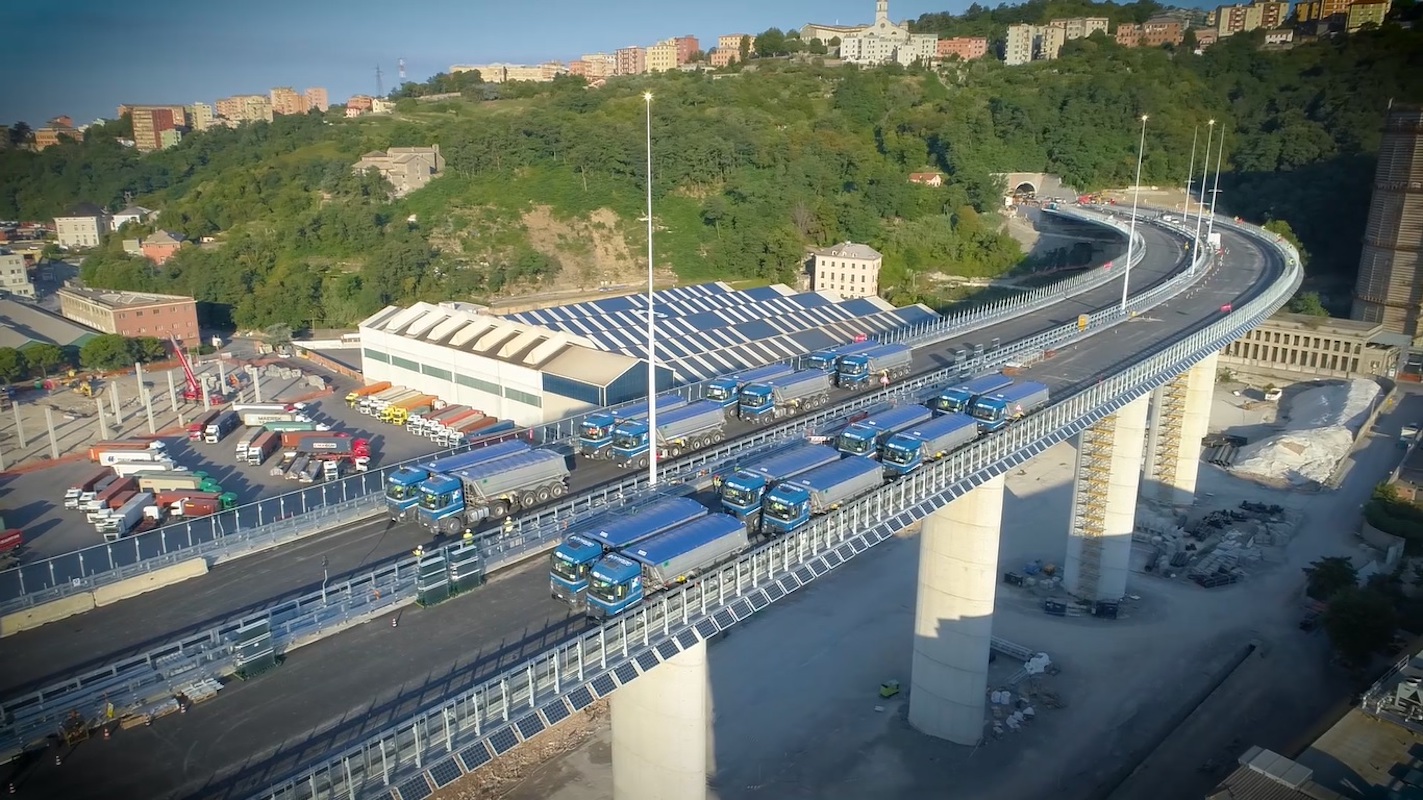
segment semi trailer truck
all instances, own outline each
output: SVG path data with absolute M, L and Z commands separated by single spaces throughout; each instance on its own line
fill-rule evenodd
M 806 524 L 814 517 L 828 513 L 879 488 L 884 483 L 882 466 L 874 460 L 860 456 L 851 456 L 818 468 L 776 486 L 766 493 L 763 503 L 762 518 L 762 529 L 768 536 L 791 533 Z
M 659 414 L 655 431 L 650 427 L 648 418 L 619 422 L 614 431 L 613 445 L 614 461 L 622 468 L 636 467 L 645 468 L 649 463 L 651 448 L 656 447 L 659 453 L 673 457 L 722 441 L 725 435 L 726 417 L 723 407 L 711 401 L 700 401 Z
M 790 365 L 783 363 L 775 363 L 733 375 L 716 378 L 708 382 L 704 394 L 704 399 L 718 403 L 730 416 L 736 412 L 740 390 L 749 384 L 766 381 L 792 374 L 796 371 Z
M 443 406 L 443 402 L 436 395 L 423 394 L 388 407 L 383 412 L 381 416 L 382 421 L 399 426 L 404 427 L 412 416 L 430 413 Z
M 858 390 L 906 377 L 911 373 L 913 350 L 906 344 L 888 344 L 865 352 L 845 355 L 839 359 L 836 370 L 836 383 L 839 387 Z
M 807 356 L 805 360 L 805 368 L 832 374 L 836 372 L 839 360 L 844 356 L 867 352 L 879 346 L 878 342 L 871 340 L 866 340 L 861 342 L 816 351 Z
M 418 517 L 421 525 L 439 534 L 451 535 L 470 530 L 484 519 L 501 519 L 516 511 L 524 510 L 565 494 L 570 473 L 565 456 L 549 450 L 529 450 L 447 474 L 434 475 L 421 484 Z
M 151 472 L 137 476 L 137 483 L 140 490 L 158 492 L 197 492 L 221 494 L 223 489 L 217 481 L 205 473 L 200 471 L 186 472 Z
M 924 423 L 933 418 L 933 411 L 923 405 L 905 405 L 872 414 L 847 426 L 837 438 L 837 449 L 844 454 L 878 458 L 880 449 L 885 440 L 898 431 Z
M 238 427 L 240 419 L 237 413 L 230 410 L 221 412 L 204 426 L 202 441 L 207 444 L 216 444 Z
M 113 440 L 100 442 L 90 447 L 88 451 L 89 459 L 94 462 L 99 462 L 101 453 L 124 451 L 157 451 L 161 452 L 166 450 L 166 444 L 160 440 L 151 440 L 132 439 L 128 440 Z
M 187 438 L 191 441 L 201 441 L 205 430 L 208 424 L 214 421 L 224 413 L 231 413 L 220 410 L 210 410 L 200 415 L 195 419 L 186 425 Z
M 761 424 L 766 424 L 808 410 L 819 408 L 829 402 L 833 379 L 828 373 L 816 371 L 802 371 L 768 381 L 749 384 L 742 389 L 739 396 L 739 412 L 742 419 Z
M 531 449 L 525 442 L 514 440 L 477 448 L 461 454 L 435 460 L 411 467 L 401 467 L 388 475 L 386 485 L 386 504 L 389 517 L 394 521 L 403 521 L 411 517 L 420 498 L 420 485 L 433 476 L 471 467 L 517 453 L 525 452 Z
M 355 407 L 362 398 L 390 389 L 392 385 L 390 381 L 381 381 L 358 388 L 347 394 L 345 400 L 346 404 L 351 407 Z
M 649 404 L 645 401 L 624 407 L 592 412 L 580 423 L 579 432 L 578 452 L 585 457 L 596 459 L 611 459 L 613 455 L 613 440 L 618 423 L 648 418 L 650 409 Z M 666 394 L 655 398 L 656 409 L 659 416 L 687 405 L 687 401 L 677 394 Z
M 920 425 L 896 433 L 888 438 L 883 445 L 881 461 L 887 474 L 894 477 L 909 474 L 924 464 L 937 460 L 952 451 L 975 440 L 979 434 L 976 420 L 967 416 L 956 414 L 937 417 Z
M 977 422 L 981 432 L 986 433 L 998 431 L 1010 423 L 1032 413 L 1048 404 L 1050 392 L 1046 385 L 1035 382 L 1022 382 L 1011 385 L 1000 391 L 979 398 L 972 406 L 971 415 Z
M 974 402 L 981 396 L 1002 390 L 1012 384 L 1012 379 L 997 373 L 982 376 L 944 390 L 927 404 L 936 411 L 945 414 L 960 414 L 967 413 Z
M 724 479 L 721 488 L 721 503 L 723 510 L 745 523 L 753 533 L 761 529 L 761 512 L 764 495 L 771 487 L 822 466 L 838 461 L 842 455 L 834 449 L 823 445 L 806 444 L 795 447 L 738 470 Z
M 275 421 L 264 424 L 263 428 L 267 431 L 272 431 L 280 433 L 311 431 L 318 431 L 323 432 L 332 430 L 329 425 L 316 422 L 309 420 L 287 420 Z
M 600 620 L 612 617 L 638 604 L 647 596 L 688 580 L 732 558 L 750 545 L 746 527 L 739 520 L 723 515 L 709 515 L 675 528 L 606 556 L 591 569 L 587 598 L 587 617 Z
M 631 512 L 603 520 L 587 529 L 574 532 L 553 550 L 550 562 L 550 590 L 553 597 L 578 608 L 585 606 L 590 571 L 596 562 L 606 554 L 627 547 L 681 525 L 705 516 L 710 512 L 702 504 L 684 496 L 658 499 Z

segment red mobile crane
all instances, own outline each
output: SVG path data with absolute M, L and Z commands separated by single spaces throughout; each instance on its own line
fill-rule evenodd
M 182 346 L 176 337 L 170 337 L 176 354 L 185 374 L 186 385 L 183 391 L 183 399 L 188 402 L 203 402 L 203 389 L 195 374 Z M 209 394 L 209 402 L 213 404 L 219 404 L 225 401 L 224 397 L 215 391 Z

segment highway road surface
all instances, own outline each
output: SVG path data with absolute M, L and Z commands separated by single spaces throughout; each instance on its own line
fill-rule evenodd
M 50 754 L 21 773 L 21 792 L 30 796 L 78 798 L 147 797 L 243 797 L 316 758 L 325 757 L 416 711 L 494 674 L 583 629 L 585 622 L 548 597 L 546 566 L 542 560 L 497 576 L 487 587 L 435 608 L 405 611 L 397 628 L 386 617 L 296 651 L 281 667 L 248 683 L 234 682 L 217 699 L 147 727 L 124 731 L 109 741 L 86 741 L 57 768 Z M 1139 354 L 1213 321 L 1221 304 L 1243 302 L 1257 291 L 1268 263 L 1261 247 L 1233 233 L 1223 234 L 1233 254 L 1228 268 L 1210 275 L 1203 286 L 1190 290 L 1140 318 L 1102 333 L 1030 371 L 1030 376 L 1062 390 L 1138 360 Z M 970 342 L 1002 335 L 1005 342 L 1075 318 L 1078 313 L 1111 304 L 1120 294 L 1120 283 L 1096 291 L 1091 299 L 969 337 Z M 1138 291 L 1172 268 L 1181 255 L 1179 245 L 1167 235 L 1147 227 L 1148 262 L 1133 273 Z M 214 609 L 268 575 L 253 566 L 275 570 L 280 561 L 264 556 L 234 563 L 250 581 L 217 573 L 234 591 L 204 595 Z M 90 622 L 102 636 L 104 626 Z

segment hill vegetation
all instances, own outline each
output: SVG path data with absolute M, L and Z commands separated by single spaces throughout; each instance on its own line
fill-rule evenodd
M 81 200 L 120 207 L 127 191 L 142 205 L 162 209 L 161 227 L 216 243 L 187 248 L 160 269 L 122 253 L 119 235 L 84 264 L 91 285 L 190 294 L 203 301 L 210 322 L 245 327 L 347 325 L 387 303 L 420 299 L 489 298 L 516 286 L 590 286 L 635 276 L 643 249 L 644 91 L 652 91 L 658 265 L 684 280 L 791 280 L 806 248 L 850 239 L 867 242 L 887 254 L 883 280 L 896 302 L 914 301 L 912 272 L 996 277 L 1024 259 L 995 218 L 1002 190 L 993 173 L 1051 171 L 1083 191 L 1132 183 L 1140 114 L 1150 113 L 1142 182 L 1166 186 L 1185 184 L 1194 130 L 1213 117 L 1226 135 L 1222 207 L 1255 220 L 1288 223 L 1311 255 L 1315 274 L 1348 276 L 1356 264 L 1383 115 L 1389 101 L 1423 101 L 1423 34 L 1390 27 L 1279 51 L 1261 51 L 1259 35 L 1235 35 L 1198 56 L 1161 49 L 1122 49 L 1103 35 L 1068 43 L 1057 61 L 1012 68 L 987 60 L 939 69 L 825 67 L 817 60 L 755 60 L 741 70 L 714 76 L 675 74 L 618 79 L 591 90 L 578 79 L 492 88 L 444 76 L 398 90 L 395 115 L 351 120 L 314 114 L 191 135 L 174 148 L 141 157 L 113 141 L 123 122 L 92 128 L 83 140 L 36 152 L 0 152 L 0 218 L 46 218 Z M 437 143 L 446 159 L 446 174 L 408 197 L 391 202 L 381 179 L 349 168 L 363 151 Z M 909 185 L 907 172 L 938 169 L 948 177 L 942 189 Z M 950 33 L 987 13 L 981 9 L 941 24 Z M 459 91 L 461 98 L 427 102 L 435 92 Z M 1111 7 L 1119 14 L 1140 16 L 1135 6 Z

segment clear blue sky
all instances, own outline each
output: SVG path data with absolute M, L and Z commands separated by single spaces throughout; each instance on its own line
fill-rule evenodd
M 69 114 L 79 123 L 112 116 L 118 103 L 192 103 L 240 93 L 265 93 L 273 86 L 326 87 L 333 102 L 375 90 L 374 66 L 381 64 L 387 91 L 397 82 L 397 59 L 405 58 L 409 78 L 419 80 L 457 63 L 569 61 L 584 53 L 652 43 L 672 36 L 693 34 L 708 48 L 719 34 L 797 27 L 808 22 L 855 24 L 872 20 L 875 0 L 525 0 L 327 0 L 164 0 L 128 5 L 96 0 L 73 0 L 67 3 L 18 3 L 7 10 L 7 63 L 22 66 L 0 85 L 0 122 L 23 120 L 37 128 L 54 115 Z M 970 0 L 890 0 L 890 16 L 896 20 L 916 18 L 923 13 L 966 9 Z

